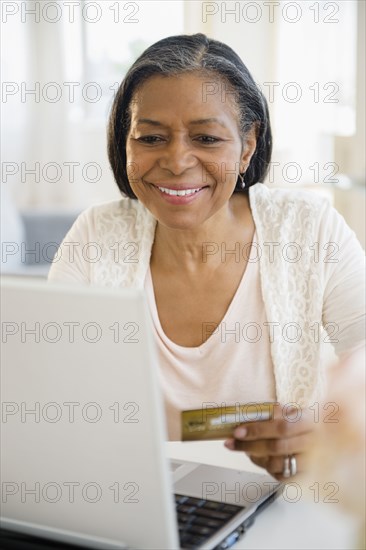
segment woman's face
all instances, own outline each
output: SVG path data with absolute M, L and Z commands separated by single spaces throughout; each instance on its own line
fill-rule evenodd
M 227 86 L 219 81 L 194 74 L 188 74 L 177 77 L 150 77 L 135 94 L 131 103 L 131 124 L 126 143 L 127 171 L 131 187 L 138 198 L 161 224 L 176 229 L 196 229 L 223 208 L 228 202 L 236 185 L 238 174 L 246 168 L 255 149 L 255 137 L 250 133 L 244 144 L 239 132 L 237 112 L 230 93 L 225 93 Z

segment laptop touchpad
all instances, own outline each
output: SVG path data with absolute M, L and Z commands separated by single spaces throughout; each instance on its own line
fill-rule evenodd
M 170 470 L 172 475 L 172 479 L 174 484 L 179 480 L 189 474 L 193 471 L 199 467 L 199 464 L 191 462 L 181 462 L 174 460 L 170 460 Z
M 266 474 L 261 474 L 207 465 L 196 465 L 195 470 L 190 472 L 190 475 L 179 476 L 179 480 L 174 478 L 175 484 L 174 491 L 179 494 L 186 494 L 194 497 L 220 501 L 232 504 L 245 506 L 260 501 L 270 493 L 278 485 L 278 482 Z

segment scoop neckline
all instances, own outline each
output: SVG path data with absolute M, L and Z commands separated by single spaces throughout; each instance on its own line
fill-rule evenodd
M 211 343 L 213 338 L 218 333 L 211 334 L 207 339 L 207 340 L 198 346 L 182 346 L 172 341 L 166 334 L 162 327 L 156 303 L 154 288 L 150 266 L 149 263 L 147 274 L 148 284 L 150 285 L 151 293 L 148 298 L 149 304 L 151 304 L 157 324 L 156 329 L 160 337 L 167 342 L 168 346 L 177 350 L 178 351 L 187 353 L 192 352 L 192 353 L 197 352 L 201 353 L 203 349 Z M 253 262 L 248 261 L 246 267 L 231 301 L 226 311 L 217 328 L 220 329 L 220 328 L 230 314 L 238 295 L 241 291 L 242 287 L 248 276 L 248 271 L 250 272 L 256 262 L 252 261 Z M 257 232 L 255 228 L 253 236 L 252 243 L 257 244 Z

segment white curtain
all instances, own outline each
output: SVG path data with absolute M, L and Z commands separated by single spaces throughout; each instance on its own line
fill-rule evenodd
M 273 184 L 285 185 L 317 183 L 326 187 L 326 179 L 336 179 L 342 170 L 359 179 L 363 176 L 362 154 L 359 145 L 364 129 L 357 128 L 358 148 L 350 147 L 353 120 L 360 121 L 354 110 L 357 103 L 362 118 L 362 70 L 357 71 L 358 96 L 352 96 L 356 83 L 356 41 L 358 36 L 358 54 L 363 56 L 364 25 L 360 11 L 358 34 L 355 27 L 357 2 L 289 2 L 285 1 L 225 2 L 182 1 L 92 2 L 66 2 L 60 0 L 47 3 L 28 1 L 7 3 L 18 7 L 18 12 L 3 15 L 3 42 L 2 55 L 3 95 L 2 186 L 6 185 L 20 207 L 85 207 L 96 202 L 117 198 L 119 194 L 108 165 L 106 150 L 106 122 L 111 101 L 125 70 L 146 46 L 165 36 L 182 33 L 204 32 L 231 45 L 242 58 L 269 100 L 275 139 L 272 176 Z M 299 102 L 291 101 L 298 89 L 291 82 L 300 85 L 302 96 Z M 301 7 L 301 18 L 295 22 L 296 12 L 295 4 Z M 301 167 L 302 177 L 296 182 L 296 165 Z M 324 22 L 326 18 L 339 19 L 339 23 Z M 38 21 L 32 13 L 38 4 Z M 323 101 L 337 99 L 338 103 Z M 289 100 L 283 100 L 287 92 Z M 338 92 L 332 82 L 339 86 Z

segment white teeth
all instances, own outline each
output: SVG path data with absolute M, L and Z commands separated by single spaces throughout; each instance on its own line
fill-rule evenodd
M 167 188 L 159 187 L 159 190 L 167 194 L 177 196 L 181 196 L 190 195 L 200 191 L 201 188 L 196 189 L 176 190 L 169 189 Z

